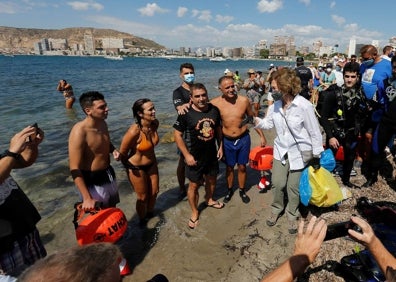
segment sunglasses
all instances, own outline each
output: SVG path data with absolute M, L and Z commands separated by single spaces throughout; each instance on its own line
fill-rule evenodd
M 358 76 L 354 75 L 344 75 L 345 78 L 355 78 Z

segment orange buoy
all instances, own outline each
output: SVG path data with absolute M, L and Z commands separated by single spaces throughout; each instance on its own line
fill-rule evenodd
M 113 243 L 119 240 L 123 235 L 127 229 L 128 222 L 125 215 L 122 210 L 118 208 L 113 207 L 104 209 L 90 211 L 84 218 L 82 214 L 77 220 L 75 215 L 76 238 L 79 245 L 83 245 L 93 243 L 104 242 L 108 242 Z M 76 211 L 78 208 L 76 206 Z
M 260 147 L 262 146 L 258 146 L 250 150 L 249 157 L 249 166 L 253 169 L 262 171 L 266 170 L 270 170 L 272 168 L 273 158 L 273 148 L 272 146 Z

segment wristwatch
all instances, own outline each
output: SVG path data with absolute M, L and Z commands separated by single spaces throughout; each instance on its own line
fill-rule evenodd
M 20 155 L 19 153 L 10 152 L 9 150 L 5 150 L 1 155 L 0 158 L 2 158 L 8 156 L 13 158 L 17 160 L 19 159 Z

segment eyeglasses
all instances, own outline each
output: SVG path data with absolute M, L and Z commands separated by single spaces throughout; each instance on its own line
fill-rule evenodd
M 345 78 L 352 78 L 353 79 L 357 77 L 356 75 L 344 75 Z
M 230 86 L 224 87 L 225 90 L 226 88 L 226 90 L 231 88 L 235 88 L 235 85 L 228 85 Z

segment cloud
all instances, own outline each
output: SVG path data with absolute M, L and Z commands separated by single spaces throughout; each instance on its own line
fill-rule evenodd
M 9 2 L 0 2 L 0 14 L 17 14 L 15 13 L 19 12 L 19 7 L 15 3 Z
M 142 16 L 150 16 L 148 17 L 155 16 L 153 15 L 157 13 L 164 14 L 162 13 L 166 13 L 170 10 L 164 9 L 162 8 L 155 3 L 148 3 L 145 7 L 141 8 L 138 9 L 138 10 Z
M 216 15 L 216 17 L 215 17 L 217 22 L 222 23 L 227 23 L 231 22 L 234 18 L 235 17 L 229 16 Z
M 337 15 L 331 15 L 332 21 L 336 23 L 337 25 L 341 26 L 341 25 L 345 24 L 346 21 L 345 18 Z
M 207 10 L 201 10 L 193 9 L 192 12 L 192 17 L 197 18 L 198 20 L 206 22 L 210 22 L 212 18 L 211 11 Z
M 95 23 L 103 28 L 109 28 L 117 30 L 128 33 L 145 38 L 151 38 L 157 35 L 162 34 L 166 34 L 166 28 L 161 26 L 151 25 L 142 24 L 137 22 L 121 20 L 117 18 L 106 16 L 90 16 L 86 18 Z
M 272 13 L 282 8 L 283 6 L 283 1 L 281 0 L 260 0 L 257 5 L 257 7 L 260 13 Z
M 72 9 L 80 11 L 84 11 L 92 9 L 99 11 L 103 9 L 105 7 L 101 4 L 97 3 L 93 1 L 88 1 L 84 2 L 80 1 L 74 1 L 72 2 L 67 2 L 68 5 L 72 7 Z
M 306 5 L 307 6 L 309 6 L 311 2 L 311 0 L 300 0 L 298 1 Z
M 178 17 L 182 17 L 187 13 L 188 9 L 185 7 L 179 7 L 177 11 L 177 15 Z
M 336 6 L 336 2 L 334 1 L 333 0 L 330 4 L 330 9 L 332 9 Z

